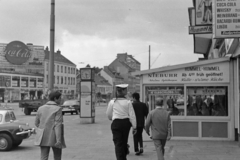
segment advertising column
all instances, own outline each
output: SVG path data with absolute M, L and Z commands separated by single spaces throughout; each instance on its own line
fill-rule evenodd
M 95 123 L 95 90 L 94 73 L 94 69 L 90 68 L 81 68 L 80 71 L 80 75 L 81 79 L 80 84 L 80 123 Z

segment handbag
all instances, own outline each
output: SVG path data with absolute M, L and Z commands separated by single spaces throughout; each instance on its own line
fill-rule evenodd
M 36 130 L 36 134 L 35 138 L 34 145 L 39 146 L 40 146 L 42 140 L 44 129 L 38 128 Z

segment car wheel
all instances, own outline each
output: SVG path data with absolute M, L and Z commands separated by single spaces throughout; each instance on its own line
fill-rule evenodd
M 18 147 L 22 142 L 22 140 L 20 140 L 13 143 L 14 148 L 15 147 Z
M 13 144 L 12 140 L 10 136 L 6 134 L 0 134 L 0 151 L 7 151 L 11 149 Z

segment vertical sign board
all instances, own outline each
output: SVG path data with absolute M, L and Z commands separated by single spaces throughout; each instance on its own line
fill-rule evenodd
M 240 37 L 240 1 L 238 0 L 214 0 L 213 3 L 213 38 L 235 38 Z
M 91 106 L 91 102 L 92 104 L 91 100 L 92 96 L 91 95 L 91 83 L 93 82 L 89 81 L 82 81 L 80 84 L 81 89 L 80 96 L 81 98 L 80 103 L 81 101 L 80 108 L 80 117 L 83 118 L 90 118 L 92 117 L 91 113 L 92 115 Z

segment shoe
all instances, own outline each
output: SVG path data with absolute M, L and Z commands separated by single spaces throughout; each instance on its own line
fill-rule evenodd
M 139 151 L 134 154 L 137 155 L 137 156 L 141 154 L 141 152 Z
M 130 145 L 127 144 L 127 155 L 131 154 L 130 153 L 130 150 L 129 152 Z
M 143 153 L 143 149 L 140 149 L 139 153 L 140 152 L 141 155 Z

